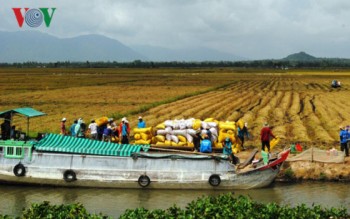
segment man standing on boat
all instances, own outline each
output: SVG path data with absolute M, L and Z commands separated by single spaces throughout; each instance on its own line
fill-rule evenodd
M 73 124 L 72 124 L 70 128 L 71 136 L 75 137 L 76 136 L 75 133 L 75 126 L 76 126 L 78 121 L 75 119 Z
M 267 147 L 268 151 L 269 154 L 270 152 L 270 141 L 271 137 L 274 138 L 275 138 L 275 137 L 272 132 L 267 122 L 266 123 L 265 121 L 264 126 L 261 130 L 261 134 L 260 132 L 261 137 L 262 147 L 262 151 L 265 151 L 265 146 Z
M 124 144 L 129 144 L 129 139 L 130 127 L 127 119 L 124 117 L 122 120 L 122 121 L 120 125 L 120 130 L 119 134 L 120 132 L 121 143 Z
M 94 119 L 92 119 L 90 125 L 89 123 L 88 130 L 90 131 L 90 135 L 91 139 L 97 140 L 97 124 Z
M 208 135 L 205 135 L 204 138 L 205 139 L 201 141 L 200 148 L 200 152 L 203 153 L 211 153 L 212 151 L 212 145 L 211 140 L 210 140 Z
M 223 143 L 223 154 L 228 156 L 230 162 L 232 162 L 233 158 L 232 149 L 232 142 L 230 138 L 228 137 L 226 137 L 225 141 Z
M 78 121 L 77 125 L 75 127 L 75 136 L 79 138 L 84 138 L 85 136 L 84 129 L 83 131 L 82 124 L 84 123 L 82 119 L 80 118 Z
M 10 121 L 5 118 L 3 123 L 1 125 L 1 138 L 4 140 L 10 139 L 10 135 L 11 129 Z
M 243 127 L 244 128 L 242 128 L 238 126 L 237 128 L 238 134 L 238 138 L 240 139 L 241 143 L 242 150 L 245 150 L 244 143 L 244 136 L 246 135 L 247 138 L 249 138 L 248 128 L 248 124 L 246 121 L 244 125 Z

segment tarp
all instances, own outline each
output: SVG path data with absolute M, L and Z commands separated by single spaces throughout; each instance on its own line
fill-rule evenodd
M 316 148 L 311 148 L 303 152 L 293 157 L 294 156 L 289 156 L 287 160 L 287 161 L 291 162 L 296 161 L 312 161 L 327 163 L 343 163 L 344 161 L 345 156 L 344 152 L 338 151 L 337 150 L 331 151 L 327 150 L 323 150 Z
M 29 107 L 24 107 L 26 108 L 18 108 L 5 111 L 1 112 L 0 113 L 0 118 L 4 118 L 10 116 L 8 115 L 19 114 L 29 118 L 41 116 L 46 115 L 45 113 L 41 112 Z
M 42 139 L 34 146 L 36 150 L 40 151 L 59 152 L 65 153 L 86 154 L 100 155 L 115 156 L 131 156 L 131 154 L 139 152 L 142 148 L 145 152 L 149 149 L 150 145 L 143 145 L 121 144 L 111 143 L 88 139 L 72 137 L 73 136 L 64 136 L 56 134 L 48 134 Z

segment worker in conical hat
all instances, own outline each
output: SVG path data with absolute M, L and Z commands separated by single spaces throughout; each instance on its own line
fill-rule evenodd
M 341 151 L 345 152 L 345 156 L 349 156 L 348 139 L 350 138 L 348 130 L 345 130 L 343 126 L 338 127 L 340 128 L 340 135 L 339 133 L 340 139 L 340 145 Z

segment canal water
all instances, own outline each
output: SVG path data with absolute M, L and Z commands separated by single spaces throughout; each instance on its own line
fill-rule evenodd
M 0 185 L 0 214 L 6 215 L 17 216 L 21 214 L 23 208 L 29 208 L 32 203 L 40 203 L 44 201 L 49 201 L 53 204 L 61 204 L 82 203 L 90 213 L 101 213 L 117 218 L 127 209 L 133 209 L 139 207 L 144 207 L 148 209 L 165 209 L 170 207 L 174 204 L 184 208 L 186 204 L 204 195 L 218 195 L 227 192 L 234 192 L 235 195 L 244 195 L 249 196 L 254 200 L 264 203 L 275 202 L 282 205 L 287 204 L 294 206 L 303 203 L 312 206 L 312 204 L 318 204 L 328 208 L 345 206 L 350 214 L 350 185 L 346 183 L 314 182 L 305 182 L 296 184 L 280 183 L 275 183 L 271 186 L 267 188 L 248 190 L 222 191 L 208 190 L 157 190 L 100 189 L 88 188 L 90 189 L 70 188 L 36 187 L 20 186 Z

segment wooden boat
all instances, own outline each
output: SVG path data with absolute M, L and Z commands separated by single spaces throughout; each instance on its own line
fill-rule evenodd
M 277 175 L 282 164 L 286 159 L 289 153 L 289 149 L 279 153 L 276 159 L 266 164 L 258 163 L 255 168 L 249 168 L 248 170 L 240 169 L 235 165 L 231 164 L 226 155 L 206 155 L 171 153 L 150 153 L 149 149 L 150 145 L 134 145 L 118 144 L 51 134 L 47 134 L 42 140 L 35 142 L 13 141 L 0 141 L 0 181 L 4 183 L 75 187 L 125 188 L 174 189 L 247 189 L 265 187 L 271 184 Z

